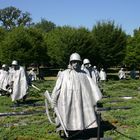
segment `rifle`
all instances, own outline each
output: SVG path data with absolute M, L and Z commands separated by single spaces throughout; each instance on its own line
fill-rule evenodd
M 54 111 L 56 114 L 56 115 L 58 118 L 63 129 L 66 136 L 67 138 L 68 136 L 68 132 L 67 134 L 66 129 L 62 119 L 58 110 L 57 107 L 54 107 Z M 48 99 L 49 102 L 52 103 L 52 98 L 51 98 L 49 93 L 47 89 L 44 94 L 44 95 L 46 98 L 47 99 Z M 45 104 L 47 101 L 47 100 L 45 100 Z M 47 108 L 46 107 L 46 109 L 47 109 Z M 46 110 L 46 112 L 47 112 L 47 111 Z M 48 119 L 49 119 L 49 118 L 48 117 Z
M 30 85 L 35 89 L 39 91 L 41 91 L 41 89 L 40 89 L 33 84 Z

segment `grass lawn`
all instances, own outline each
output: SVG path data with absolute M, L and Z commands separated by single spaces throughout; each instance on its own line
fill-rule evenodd
M 140 105 L 140 92 L 138 89 L 138 88 L 140 85 L 140 81 L 138 80 L 126 80 L 122 81 L 110 81 L 104 84 L 104 94 L 111 96 L 108 98 L 103 98 L 102 101 L 101 101 L 104 107 L 112 107 L 110 108 L 117 107 L 125 107 L 129 107 L 132 109 L 119 109 L 102 112 L 102 118 L 104 122 L 108 122 L 108 124 L 112 125 L 113 130 L 108 130 L 104 132 L 104 136 L 112 137 L 115 140 L 139 140 L 140 138 L 140 115 L 140 109 L 139 111 Z M 129 99 L 122 96 L 131 96 L 132 98 L 133 99 Z M 118 101 L 120 101 L 120 102 L 116 102 Z M 115 102 L 110 102 L 113 101 Z
M 106 111 L 101 111 L 101 130 L 105 138 L 106 137 L 110 137 L 114 140 L 140 140 L 140 109 L 139 111 L 140 105 L 140 91 L 137 89 L 140 85 L 140 80 L 134 80 L 118 81 L 110 80 L 102 85 L 104 90 L 103 95 L 105 95 L 109 98 L 104 98 L 99 102 L 105 108 L 110 108 Z M 28 115 L 6 116 L 0 117 L 0 140 L 57 140 L 61 140 L 61 139 L 56 131 L 55 126 L 49 123 L 48 119 L 45 113 L 40 112 L 32 115 Z M 38 91 L 32 88 L 30 88 L 28 97 L 25 103 L 21 103 L 19 107 L 15 107 L 13 102 L 12 104 L 11 99 L 12 98 L 4 96 L 0 96 L 0 113 L 8 112 L 33 111 L 45 111 L 44 102 L 44 98 L 43 94 L 47 88 L 51 92 L 55 84 L 56 77 L 50 77 L 46 79 L 45 77 L 46 81 L 38 81 L 33 83 L 42 90 Z M 133 99 L 124 99 L 124 96 L 131 96 Z M 126 107 L 130 107 L 130 109 L 121 109 Z M 41 106 L 35 106 L 36 104 Z M 118 108 L 123 107 L 120 109 Z

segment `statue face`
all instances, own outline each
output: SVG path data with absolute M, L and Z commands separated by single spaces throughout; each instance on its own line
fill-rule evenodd
M 18 70 L 19 68 L 19 66 L 17 65 L 13 65 L 11 66 L 15 69 L 13 70 Z
M 86 68 L 89 68 L 89 64 L 88 63 L 84 65 Z
M 71 65 L 74 70 L 79 71 L 80 69 L 80 62 L 78 61 L 71 61 Z

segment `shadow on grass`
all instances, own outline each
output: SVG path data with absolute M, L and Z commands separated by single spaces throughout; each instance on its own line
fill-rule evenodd
M 23 100 L 15 102 L 14 104 L 9 107 L 16 107 L 29 106 L 42 106 L 43 105 L 44 107 L 44 104 L 40 103 L 36 103 L 43 100 L 40 99 L 26 99 L 25 101 L 21 101 Z
M 107 78 L 109 80 L 111 80 L 118 81 L 119 79 L 118 75 L 109 75 L 108 73 Z
M 27 99 L 24 101 L 19 103 L 22 104 L 33 104 L 37 102 L 42 101 L 41 99 Z
M 63 138 L 63 139 L 68 140 L 89 140 L 93 138 L 99 138 L 97 139 L 105 137 L 104 136 L 104 132 L 109 130 L 113 130 L 117 128 L 115 127 L 107 121 L 102 121 L 100 122 L 101 124 L 99 128 L 85 129 L 87 130 L 77 131 L 68 131 L 69 136 L 68 138 L 64 137 Z
M 116 129 L 114 130 L 123 137 L 128 138 L 130 140 L 139 140 L 139 139 L 129 136 L 126 135 Z

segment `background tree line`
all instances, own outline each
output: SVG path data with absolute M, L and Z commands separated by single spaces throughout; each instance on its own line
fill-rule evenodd
M 56 24 L 45 19 L 41 19 L 41 21 L 37 23 L 33 23 L 30 14 L 27 12 L 24 13 L 20 10 L 14 7 L 8 7 L 0 10 L 0 62 L 10 64 L 13 59 L 18 60 L 21 64 L 26 65 L 33 63 L 39 64 L 44 64 L 48 66 L 66 68 L 69 62 L 69 57 L 72 52 L 77 52 L 81 55 L 82 59 L 87 58 L 90 60 L 92 65 L 95 65 L 105 67 L 105 68 L 124 64 L 131 65 L 139 65 L 140 57 L 140 30 L 135 28 L 134 32 L 134 36 L 127 35 L 120 26 L 116 25 L 114 21 L 100 21 L 96 23 L 91 30 L 87 29 L 84 27 L 74 28 L 76 27 L 64 26 L 60 27 L 55 25 Z

